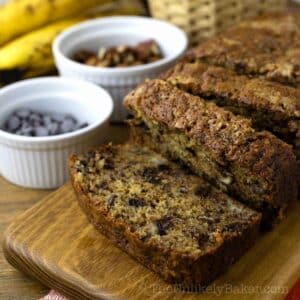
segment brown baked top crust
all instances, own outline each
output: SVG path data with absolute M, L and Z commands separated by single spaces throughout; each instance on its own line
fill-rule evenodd
M 277 22 L 276 18 L 268 17 L 246 21 L 241 24 L 231 28 L 214 37 L 211 38 L 189 52 L 185 58 L 186 61 L 192 61 L 199 60 L 232 69 L 239 73 L 249 75 L 262 76 L 268 79 L 292 85 L 298 86 L 300 82 L 300 42 L 299 44 L 300 37 L 299 22 L 295 16 L 290 16 L 285 14 L 280 17 L 278 23 L 272 29 L 272 24 Z M 285 32 L 283 29 L 285 20 L 289 20 Z
M 282 85 L 278 83 L 256 78 L 252 79 L 246 76 L 238 75 L 233 71 L 220 67 L 214 66 L 198 62 L 200 63 L 180 63 L 165 73 L 163 77 L 173 84 L 183 84 L 190 87 L 193 92 L 198 91 L 199 95 L 203 94 L 209 96 L 214 96 L 228 98 L 236 101 L 237 104 L 244 104 L 258 110 L 261 109 L 275 114 L 275 118 L 279 119 L 300 118 L 300 89 L 295 88 Z
M 227 160 L 233 160 L 236 152 L 238 148 L 257 138 L 257 134 L 251 126 L 251 121 L 241 117 L 236 116 L 210 102 L 206 102 L 199 97 L 191 95 L 161 80 L 153 80 L 141 85 L 135 90 L 125 97 L 124 104 L 130 109 L 138 114 L 141 112 L 156 121 L 166 125 L 172 129 L 183 131 L 189 136 L 197 140 L 213 152 L 216 160 L 220 163 L 226 165 Z
M 71 156 L 69 163 L 69 167 L 72 183 L 78 197 L 79 203 L 91 222 L 104 234 L 124 250 L 146 266 L 157 272 L 167 281 L 188 284 L 207 284 L 241 256 L 253 243 L 257 235 L 261 218 L 260 214 L 244 206 L 223 193 L 215 189 L 201 178 L 191 174 L 182 169 L 178 165 L 167 160 L 155 152 L 137 145 L 128 144 L 115 146 L 105 145 L 89 152 L 85 155 Z
M 125 97 L 125 105 L 135 113 L 136 117 L 143 115 L 155 122 L 166 125 L 170 130 L 182 132 L 208 151 L 213 159 L 223 166 L 233 164 L 248 170 L 249 174 L 265 179 L 270 185 L 273 194 L 263 196 L 275 205 L 283 205 L 283 200 L 285 197 L 283 191 L 285 190 L 293 199 L 297 197 L 297 183 L 293 181 L 297 176 L 296 160 L 291 147 L 270 133 L 265 131 L 257 132 L 253 128 L 250 120 L 242 117 L 236 116 L 211 102 L 207 102 L 199 97 L 191 95 L 173 86 L 169 83 L 161 80 L 153 80 L 140 85 L 137 89 Z M 291 181 L 285 186 L 287 178 Z
M 276 156 L 279 160 L 282 153 L 288 158 L 293 165 L 295 159 L 291 147 L 266 131 L 258 132 L 253 129 L 251 125 L 251 121 L 243 117 L 236 116 L 211 102 L 207 102 L 199 97 L 191 95 L 161 80 L 153 80 L 141 85 L 135 90 L 125 97 L 125 105 L 134 111 L 141 111 L 153 120 L 166 124 L 169 128 L 184 131 L 188 136 L 197 140 L 214 154 L 215 159 L 222 164 L 238 160 L 242 153 L 246 153 L 256 142 L 267 147 L 261 150 L 259 156 L 253 151 L 248 152 L 250 161 L 241 157 L 241 161 L 242 165 L 250 167 L 255 160 L 255 168 L 262 164 L 260 170 L 271 164 Z

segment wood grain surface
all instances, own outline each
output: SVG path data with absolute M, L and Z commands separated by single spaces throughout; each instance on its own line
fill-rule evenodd
M 0 178 L 0 239 L 3 240 L 3 234 L 8 225 L 19 213 L 24 211 L 52 192 L 51 190 L 39 190 L 27 189 L 13 185 L 1 177 Z M 0 247 L 0 300 L 17 300 L 21 299 L 28 300 L 34 300 L 40 298 L 48 292 L 48 288 L 42 285 L 38 282 L 18 271 L 9 264 L 4 257 L 2 247 Z
M 15 267 L 39 280 L 47 286 L 57 289 L 73 299 L 215 299 L 217 295 L 221 294 L 223 299 L 282 299 L 296 280 L 300 273 L 300 241 L 299 237 L 300 225 L 299 219 L 300 211 L 300 203 L 293 203 L 287 218 L 270 233 L 262 235 L 254 247 L 223 276 L 208 288 L 207 292 L 201 294 L 180 292 L 174 287 L 165 283 L 152 272 L 136 262 L 116 247 L 107 239 L 95 230 L 87 221 L 85 216 L 80 210 L 71 186 L 67 184 L 59 190 L 48 196 L 21 215 L 10 225 L 5 234 L 4 250 L 8 261 Z

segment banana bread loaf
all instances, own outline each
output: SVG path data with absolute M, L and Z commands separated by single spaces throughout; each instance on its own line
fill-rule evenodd
M 128 144 L 115 146 L 109 145 L 103 146 L 84 155 L 72 156 L 69 162 L 69 168 L 72 182 L 80 204 L 92 224 L 118 246 L 138 261 L 157 273 L 168 282 L 180 284 L 178 286 L 198 289 L 208 284 L 241 256 L 254 242 L 257 235 L 261 217 L 260 214 L 244 206 L 211 186 L 201 178 L 191 174 L 178 166 L 146 148 Z
M 300 60 L 300 46 L 299 42 L 300 38 L 299 14 L 291 14 L 283 13 L 246 21 L 223 32 L 218 35 L 207 40 L 192 50 L 186 55 L 185 60 L 190 62 L 199 61 L 221 66 L 231 69 L 241 74 L 246 74 L 250 76 L 262 77 L 271 80 L 294 86 L 300 86 L 300 70 L 299 66 Z
M 242 75 L 238 75 L 233 71 L 220 67 L 213 66 L 203 63 L 180 63 L 165 73 L 162 77 L 174 85 L 194 95 L 200 96 L 206 100 L 212 101 L 236 114 L 245 116 L 251 118 L 253 125 L 260 130 L 269 130 L 277 136 L 293 146 L 294 151 L 298 159 L 300 159 L 300 89 L 286 86 L 278 83 L 256 78 L 251 78 Z
M 135 117 L 130 123 L 134 126 L 133 135 L 135 140 L 156 150 L 173 159 L 177 159 L 199 175 L 203 176 L 212 183 L 257 210 L 263 213 L 263 227 L 268 228 L 278 219 L 282 217 L 289 201 L 295 200 L 297 196 L 297 170 L 296 159 L 290 146 L 280 140 L 270 133 L 265 131 L 256 131 L 252 126 L 251 121 L 240 116 L 236 116 L 213 103 L 205 101 L 199 97 L 191 95 L 161 80 L 152 80 L 141 85 L 127 96 L 124 103 L 134 113 Z

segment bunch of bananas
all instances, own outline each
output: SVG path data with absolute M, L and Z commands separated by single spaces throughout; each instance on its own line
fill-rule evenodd
M 90 0 L 10 0 L 5 4 L 0 6 L 0 86 L 10 83 L 17 80 L 38 76 L 46 74 L 50 74 L 55 71 L 54 61 L 52 56 L 51 45 L 57 34 L 66 28 L 80 22 L 88 19 L 112 15 L 134 15 L 141 14 L 143 9 L 138 1 Z

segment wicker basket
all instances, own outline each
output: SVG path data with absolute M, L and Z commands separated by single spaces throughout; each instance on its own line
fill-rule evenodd
M 191 44 L 195 44 L 203 39 L 208 37 L 245 18 L 255 16 L 266 11 L 283 9 L 286 5 L 287 0 L 148 0 L 151 15 L 156 18 L 166 20 L 180 27 L 188 34 Z

